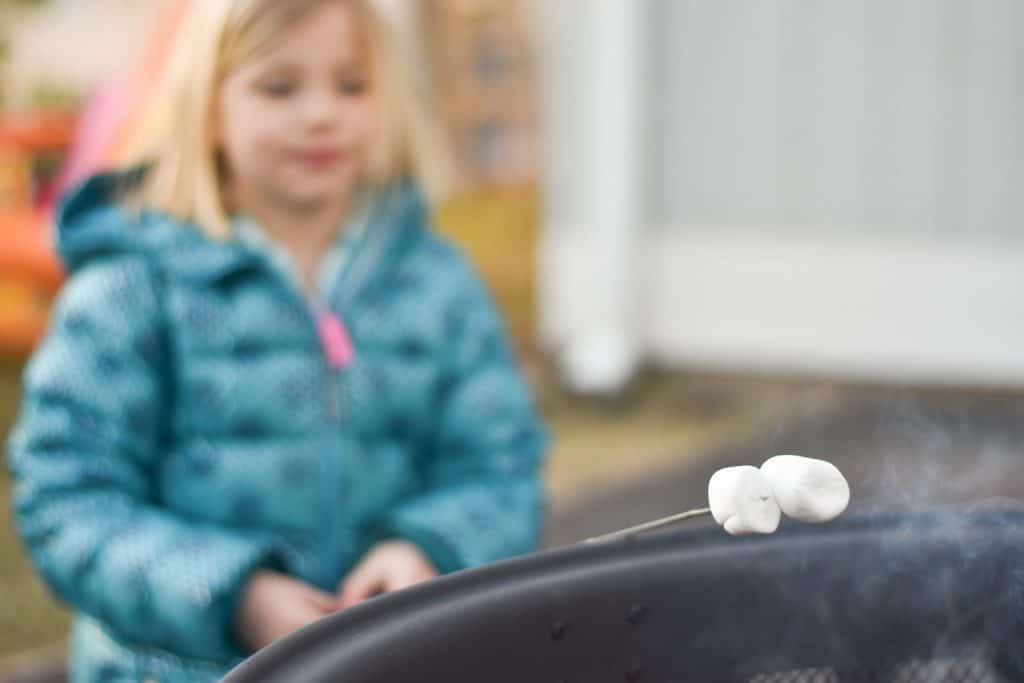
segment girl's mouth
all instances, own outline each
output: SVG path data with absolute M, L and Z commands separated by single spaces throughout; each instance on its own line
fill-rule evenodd
M 335 165 L 343 158 L 341 151 L 333 148 L 316 148 L 300 151 L 296 155 L 297 160 L 303 165 L 315 169 L 321 169 Z

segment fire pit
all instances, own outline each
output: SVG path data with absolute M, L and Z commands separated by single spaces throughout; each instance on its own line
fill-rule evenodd
M 254 655 L 226 678 L 227 683 L 402 682 L 570 683 L 663 681 L 705 683 L 992 682 L 1024 680 L 1024 511 L 954 508 L 915 515 L 873 514 L 818 527 L 789 524 L 775 536 L 736 539 L 715 528 L 697 528 L 601 545 L 568 547 L 449 576 L 418 588 L 374 600 L 316 624 Z

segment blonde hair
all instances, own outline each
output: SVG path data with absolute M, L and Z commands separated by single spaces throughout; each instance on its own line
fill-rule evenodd
M 214 111 L 217 93 L 224 79 L 243 63 L 267 48 L 279 35 L 313 9 L 327 2 L 347 2 L 357 9 L 366 37 L 372 65 L 371 93 L 377 100 L 378 121 L 369 163 L 369 183 L 382 188 L 406 178 L 415 179 L 431 199 L 437 201 L 450 190 L 455 177 L 443 136 L 435 120 L 429 114 L 424 93 L 425 79 L 414 78 L 410 65 L 403 63 L 393 31 L 371 0 L 192 0 L 192 6 L 165 77 L 162 94 L 140 128 L 140 137 L 133 146 L 130 161 L 149 165 L 144 182 L 129 199 L 144 207 L 162 211 L 196 225 L 215 240 L 230 236 L 230 225 L 224 198 L 225 170 L 213 142 Z

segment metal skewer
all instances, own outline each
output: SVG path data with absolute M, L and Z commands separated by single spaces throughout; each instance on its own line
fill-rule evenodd
M 687 511 L 598 536 L 586 539 L 584 543 L 589 544 L 606 542 L 622 538 L 630 537 L 640 533 L 673 525 L 682 521 L 711 514 L 711 508 L 701 508 Z

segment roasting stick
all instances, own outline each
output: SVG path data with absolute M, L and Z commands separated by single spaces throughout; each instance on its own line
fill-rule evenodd
M 586 539 L 584 543 L 590 544 L 595 543 L 602 543 L 632 536 L 637 534 L 670 526 L 689 519 L 706 516 L 711 516 L 711 508 L 701 508 L 687 511 L 651 521 L 613 532 Z

